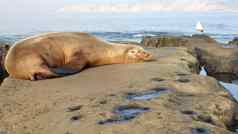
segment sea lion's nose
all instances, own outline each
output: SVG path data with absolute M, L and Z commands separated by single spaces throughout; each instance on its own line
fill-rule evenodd
M 151 54 L 149 52 L 143 51 L 142 53 L 145 57 L 149 57 Z

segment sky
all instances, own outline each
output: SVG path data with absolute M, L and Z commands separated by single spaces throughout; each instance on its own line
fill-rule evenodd
M 39 1 L 31 0 L 0 0 L 0 11 L 1 19 L 8 19 L 33 17 L 50 16 L 56 16 L 60 14 L 70 13 L 74 13 L 107 12 L 118 12 L 116 13 L 127 12 L 131 13 L 140 12 L 147 12 L 170 11 L 189 11 L 187 12 L 194 11 L 198 12 L 215 11 L 238 11 L 238 0 L 87 0 L 81 1 L 83 0 L 37 0 Z
M 2 27 L 0 29 L 4 29 L 4 26 L 11 26 L 12 29 L 15 25 L 18 29 L 20 23 L 22 27 L 27 27 L 27 23 L 36 24 L 48 24 L 52 19 L 52 23 L 56 22 L 62 16 L 66 17 L 74 14 L 93 13 L 131 13 L 158 12 L 164 11 L 175 12 L 179 11 L 190 12 L 204 12 L 213 11 L 234 12 L 238 12 L 238 0 L 36 0 L 0 0 L 0 24 Z
M 33 0 L 0 0 L 0 15 L 7 17 L 12 17 L 10 16 L 16 17 L 19 15 L 46 15 L 58 13 L 79 12 L 140 12 L 161 11 L 218 11 L 216 10 L 223 11 L 238 11 L 238 0 L 83 0 L 85 1 L 79 0 L 41 0 L 37 1 Z
M 238 9 L 238 4 L 237 0 L 133 0 L 129 2 L 129 1 L 122 0 L 114 1 L 116 0 L 112 1 L 94 2 L 86 2 L 77 4 L 67 5 L 66 5 L 58 10 L 60 12 L 120 12 L 146 12 L 167 11 L 197 11 L 201 12 L 208 11 L 237 11 Z

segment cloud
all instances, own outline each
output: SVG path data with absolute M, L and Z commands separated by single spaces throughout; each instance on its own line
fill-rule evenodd
M 159 0 L 159 2 L 154 0 L 145 2 L 123 3 L 109 3 L 85 4 L 69 5 L 65 6 L 56 11 L 58 12 L 90 12 L 114 12 L 118 13 L 125 12 L 135 12 L 133 13 L 140 12 L 147 12 L 168 11 L 197 11 L 201 12 L 210 11 L 238 11 L 238 5 L 228 4 L 227 4 L 223 1 L 198 0 L 190 0 L 192 1 L 186 0 L 177 0 L 171 1 L 173 0 L 169 0 L 163 1 L 165 0 Z

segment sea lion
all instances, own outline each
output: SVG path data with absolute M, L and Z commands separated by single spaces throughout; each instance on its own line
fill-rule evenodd
M 99 39 L 87 33 L 75 32 L 58 32 L 56 33 L 50 33 L 33 36 L 20 41 L 16 43 L 10 49 L 6 57 L 5 62 L 5 67 L 10 76 L 14 78 L 30 80 L 38 80 L 55 77 L 68 75 L 76 73 L 80 71 L 87 66 L 94 66 L 110 64 L 124 64 L 140 62 L 144 61 L 148 61 L 152 59 L 152 55 L 146 51 L 141 47 L 137 45 L 127 44 L 122 44 L 110 43 Z

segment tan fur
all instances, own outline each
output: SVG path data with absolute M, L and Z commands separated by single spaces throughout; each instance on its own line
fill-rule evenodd
M 66 70 L 66 74 L 70 74 L 81 71 L 85 66 L 95 66 L 109 64 L 123 64 L 134 63 L 142 61 L 151 60 L 152 55 L 145 51 L 142 47 L 134 45 L 122 44 L 113 44 L 97 39 L 97 38 L 86 33 L 70 32 L 60 32 L 58 33 L 51 33 L 39 35 L 28 38 L 16 43 L 15 45 L 11 47 L 6 57 L 5 64 L 6 69 L 10 76 L 15 78 L 31 80 L 35 80 L 49 78 L 53 77 L 62 76 L 62 74 L 58 73 L 59 69 Z

